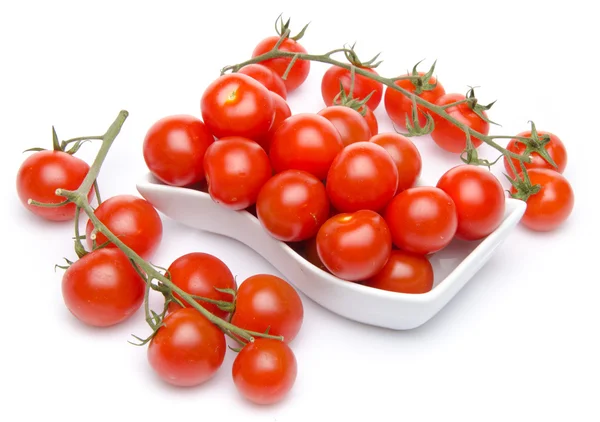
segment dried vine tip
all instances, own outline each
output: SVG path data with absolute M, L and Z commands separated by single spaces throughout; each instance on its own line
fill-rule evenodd
M 278 35 L 282 36 L 287 33 L 286 37 L 296 41 L 300 40 L 304 36 L 307 29 L 310 23 L 310 22 L 306 24 L 298 34 L 294 36 L 291 36 L 290 25 L 290 17 L 284 24 L 283 18 L 281 13 L 277 18 L 275 22 L 275 30 Z M 279 27 L 278 25 L 279 22 Z

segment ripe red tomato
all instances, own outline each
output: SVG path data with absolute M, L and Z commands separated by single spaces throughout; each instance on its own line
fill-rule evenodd
M 398 183 L 398 171 L 390 154 L 382 146 L 366 141 L 354 143 L 346 147 L 334 160 L 327 175 L 326 187 L 327 193 L 334 208 L 341 212 L 352 212 L 366 209 L 376 211 L 382 210 L 393 197 L 396 191 Z
M 108 327 L 124 321 L 134 314 L 141 306 L 144 299 L 145 285 L 143 279 L 136 271 L 127 257 L 120 249 L 110 248 L 102 248 L 85 255 L 73 263 L 66 271 L 62 279 L 62 293 L 65 304 L 71 313 L 78 319 L 88 325 L 100 327 Z
M 230 289 L 237 290 L 237 285 L 233 275 L 228 267 L 222 260 L 208 253 L 197 252 L 193 252 L 181 256 L 171 263 L 168 269 L 168 273 L 172 282 L 187 293 L 205 298 L 227 302 L 233 302 L 233 297 L 229 294 L 220 292 L 215 288 L 222 289 Z M 214 315 L 224 319 L 228 316 L 229 312 L 222 310 L 215 304 L 208 303 L 201 300 L 197 300 L 198 303 Z M 182 307 L 175 302 L 171 302 L 169 306 L 169 311 L 172 312 Z M 191 306 L 182 299 L 180 295 L 174 292 L 173 294 L 177 299 L 181 300 L 185 307 Z
M 366 109 L 365 115 L 363 116 L 366 121 L 368 125 L 370 130 L 371 136 L 378 134 L 378 123 L 377 119 L 372 110 L 368 107 Z M 360 114 L 364 110 L 364 106 L 358 110 Z
M 555 230 L 565 222 L 571 214 L 574 207 L 574 192 L 568 180 L 561 174 L 553 170 L 538 168 L 534 168 L 527 171 L 532 185 L 541 185 L 541 190 L 537 193 L 530 196 L 527 201 L 527 207 L 521 221 L 524 226 L 532 230 L 542 232 Z M 516 193 L 516 189 L 511 186 L 511 193 Z
M 43 203 L 62 203 L 66 198 L 55 195 L 56 190 L 60 188 L 68 190 L 75 190 L 79 188 L 89 171 L 90 167 L 86 162 L 65 152 L 59 151 L 46 150 L 36 152 L 25 159 L 18 170 L 16 182 L 17 193 L 22 204 L 32 213 L 49 221 L 64 221 L 73 220 L 75 213 L 75 204 L 69 203 L 59 207 L 44 207 L 28 204 L 29 199 Z M 93 187 L 88 194 L 88 200 L 92 199 L 94 192 Z
M 163 232 L 162 220 L 154 207 L 145 199 L 132 195 L 123 194 L 114 196 L 102 202 L 96 209 L 94 214 L 108 229 L 124 243 L 141 257 L 146 260 L 150 259 L 155 253 L 161 243 Z M 93 240 L 91 236 L 94 226 L 89 219 L 86 226 L 87 244 L 89 248 L 93 248 Z M 109 240 L 99 231 L 96 235 L 96 245 L 100 246 Z M 111 243 L 106 247 L 117 247 Z
M 436 114 L 432 114 L 435 126 L 431 136 L 434 141 L 438 146 L 447 151 L 453 153 L 460 153 L 464 151 L 466 147 L 466 136 L 464 131 L 452 123 Z M 447 113 L 462 123 L 474 130 L 484 135 L 489 133 L 490 124 L 483 119 L 470 107 L 468 103 L 463 103 L 458 105 L 449 107 L 445 109 Z M 435 104 L 441 106 L 463 100 L 466 98 L 464 94 L 446 94 L 437 99 Z M 483 141 L 471 135 L 471 140 L 474 147 L 477 148 L 481 145 Z M 480 112 L 487 118 L 486 111 Z
M 406 130 L 406 116 L 412 121 L 412 99 L 406 96 L 393 88 L 387 87 L 384 96 L 384 104 L 386 112 L 395 125 L 403 130 Z M 435 103 L 438 98 L 445 94 L 445 88 L 432 76 L 428 81 L 431 85 L 437 82 L 437 86 L 431 90 L 425 90 L 417 96 L 431 103 Z M 412 93 L 416 93 L 416 87 L 410 79 L 395 81 L 394 84 Z M 417 109 L 419 112 L 419 123 L 422 127 L 426 124 L 427 120 L 423 112 L 428 112 L 428 110 L 417 104 Z M 419 72 L 420 77 L 424 75 L 424 72 Z
M 287 99 L 287 91 L 283 80 L 280 75 L 262 64 L 256 63 L 244 66 L 237 72 L 245 74 L 255 79 L 263 85 L 269 90 L 281 96 L 284 100 Z
M 544 148 L 557 166 L 556 168 L 550 164 L 537 152 L 533 152 L 529 155 L 531 159 L 532 163 L 523 163 L 527 170 L 535 168 L 544 168 L 563 173 L 566 167 L 568 159 L 568 155 L 565 146 L 559 137 L 549 132 L 541 131 L 537 131 L 540 139 L 545 135 L 549 136 L 550 141 L 544 145 Z M 525 154 L 526 149 L 526 145 L 517 139 L 511 139 L 506 148 L 510 151 L 516 154 L 521 155 Z M 514 178 L 514 174 L 506 156 L 504 156 L 504 166 L 509 177 Z M 521 170 L 519 161 L 515 159 L 511 159 L 516 169 L 520 174 Z M 516 135 L 520 137 L 531 137 L 531 131 L 526 131 Z
M 285 343 L 278 340 L 262 338 L 256 338 L 254 342 L 245 345 L 236 357 L 232 366 L 232 375 L 235 386 L 242 397 L 254 403 L 263 405 L 272 404 L 280 401 L 286 397 L 292 388 L 297 377 L 297 361 L 291 348 Z
M 196 310 L 192 308 L 182 308 L 166 316 L 163 321 L 163 325 L 159 328 L 149 344 L 147 354 L 150 366 L 163 381 L 176 386 L 187 387 L 197 386 L 211 379 L 222 365 L 227 347 L 224 334 L 219 328 Z
M 398 175 L 398 184 L 396 193 L 403 191 L 414 186 L 421 173 L 422 167 L 422 159 L 420 154 L 414 143 L 408 138 L 400 134 L 393 132 L 388 132 L 375 135 L 369 141 L 381 146 L 388 152 L 397 167 Z
M 276 131 L 283 122 L 285 120 L 291 116 L 292 114 L 291 110 L 288 104 L 282 97 L 275 93 L 271 92 L 275 109 L 275 113 L 272 125 L 268 132 L 264 137 L 256 139 L 256 142 L 260 144 L 267 153 L 270 151 L 270 145 L 271 145 L 273 136 Z
M 456 206 L 450 196 L 437 187 L 424 186 L 410 188 L 396 195 L 386 208 L 384 216 L 391 232 L 393 242 L 396 247 L 405 251 L 423 255 L 437 252 L 444 248 L 452 241 L 457 229 L 457 215 Z
M 428 292 L 432 290 L 434 279 L 434 274 L 432 266 L 428 259 L 424 256 L 418 255 L 395 249 L 396 250 L 392 250 L 390 258 L 382 270 L 363 284 L 378 289 L 395 292 L 413 294 L 420 294 Z
M 294 340 L 301 328 L 303 321 L 304 313 L 302 301 L 296 290 L 284 280 L 276 276 L 268 274 L 256 274 L 248 278 L 241 283 L 236 296 L 236 307 L 230 322 L 238 327 L 255 332 L 264 332 L 269 329 L 268 333 L 272 335 L 283 336 L 284 342 L 289 343 Z
M 366 119 L 357 111 L 345 106 L 328 106 L 317 113 L 332 122 L 340 134 L 343 144 L 346 146 L 355 142 L 368 141 L 371 135 L 371 130 L 368 125 Z
M 288 94 L 298 88 L 306 79 L 310 71 L 310 61 L 299 59 L 293 65 L 284 82 Z M 289 58 L 275 58 L 262 61 L 261 64 L 269 68 L 282 78 L 292 59 L 290 56 Z M 252 54 L 252 58 L 259 56 L 272 50 L 279 40 L 280 36 L 270 36 L 259 42 Z M 306 49 L 298 42 L 290 38 L 286 38 L 279 47 L 279 50 L 294 53 L 307 53 Z
M 273 169 L 277 173 L 290 169 L 304 170 L 314 175 L 321 180 L 325 180 L 328 171 L 334 159 L 344 147 L 339 133 L 333 124 L 323 116 L 311 113 L 298 113 L 285 120 L 276 131 L 273 136 L 269 155 Z
M 261 188 L 272 175 L 272 171 L 268 155 L 259 144 L 249 139 L 240 137 L 224 137 L 212 144 L 208 149 L 205 155 L 204 166 L 210 194 L 214 201 L 230 209 L 239 210 L 246 208 L 255 203 Z
M 451 197 L 456 207 L 458 222 L 456 237 L 465 240 L 479 240 L 491 234 L 502 222 L 505 209 L 505 193 L 503 187 L 495 175 L 486 169 L 471 165 L 463 164 L 455 167 L 443 174 L 437 183 L 437 187 L 441 189 Z
M 329 217 L 329 201 L 325 187 L 321 181 L 311 174 L 300 170 L 287 170 L 273 176 L 262 188 L 257 199 L 257 216 L 262 225 L 269 234 L 279 240 L 286 242 L 293 242 L 305 240 L 316 235 L 320 227 Z
M 334 100 L 340 93 L 340 81 L 348 97 L 351 85 L 351 71 L 338 66 L 333 65 L 324 73 L 321 83 L 321 91 L 323 99 L 326 105 L 330 106 L 334 104 Z M 380 104 L 383 94 L 383 85 L 379 82 L 359 74 L 355 72 L 355 77 L 352 98 L 358 100 L 362 100 L 373 92 L 366 104 L 371 110 L 375 110 Z M 363 68 L 361 69 L 378 76 L 377 70 L 370 68 Z
M 361 210 L 353 213 L 340 213 L 327 220 L 321 227 L 317 235 L 317 252 L 322 262 L 332 274 L 342 279 L 350 281 L 360 281 L 368 279 L 377 274 L 384 266 L 388 260 L 391 253 L 392 244 L 390 231 L 384 219 L 376 212 L 369 210 Z
M 174 115 L 162 118 L 153 124 L 146 134 L 143 144 L 143 156 L 146 164 L 153 175 L 165 184 L 176 186 L 187 186 L 204 180 L 204 174 L 203 161 L 206 150 L 213 142 L 214 138 L 204 123 L 196 117 L 187 115 Z
M 212 133 L 218 138 L 229 136 L 240 136 L 252 139 L 259 139 L 265 136 L 272 124 L 275 110 L 270 92 L 264 85 L 247 75 L 239 73 L 223 75 L 211 83 L 205 90 L 201 99 L 201 110 L 203 121 Z

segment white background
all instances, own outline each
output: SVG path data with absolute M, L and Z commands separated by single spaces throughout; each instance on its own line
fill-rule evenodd
M 38 420 L 87 421 L 114 420 L 217 420 L 273 421 L 346 420 L 351 416 L 363 420 L 545 420 L 552 415 L 560 420 L 598 421 L 598 337 L 600 282 L 595 261 L 598 251 L 598 142 L 598 27 L 588 2 L 475 1 L 251 2 L 128 2 L 106 1 L 98 2 L 1 2 L 0 11 L 0 113 L 2 152 L 2 235 L 4 247 L 2 329 L 0 336 L 0 421 Z M 14 181 L 26 147 L 51 147 L 51 125 L 55 125 L 60 139 L 103 133 L 121 108 L 131 113 L 99 176 L 103 197 L 135 192 L 135 180 L 146 171 L 140 150 L 145 132 L 156 119 L 175 112 L 199 115 L 199 99 L 204 88 L 224 66 L 246 60 L 259 40 L 273 33 L 273 22 L 280 13 L 292 18 L 292 31 L 312 22 L 302 43 L 310 52 L 323 52 L 356 41 L 359 55 L 367 57 L 381 51 L 384 62 L 378 70 L 388 76 L 399 74 L 423 58 L 427 66 L 438 59 L 437 74 L 448 92 L 465 92 L 469 85 L 477 85 L 481 102 L 497 100 L 490 117 L 504 126 L 491 129 L 496 133 L 513 134 L 528 128 L 528 119 L 563 138 L 570 155 L 565 174 L 574 186 L 577 206 L 567 224 L 554 233 L 534 234 L 519 227 L 454 300 L 426 325 L 412 331 L 396 332 L 361 325 L 339 318 L 304 298 L 305 323 L 293 346 L 299 362 L 299 375 L 291 395 L 282 403 L 269 407 L 252 406 L 239 397 L 230 378 L 231 352 L 217 376 L 203 387 L 185 390 L 168 387 L 156 378 L 147 364 L 145 350 L 127 344 L 131 334 L 148 333 L 141 313 L 118 327 L 102 330 L 83 327 L 65 310 L 60 291 L 61 273 L 52 269 L 64 256 L 72 258 L 72 224 L 50 224 L 33 217 L 18 203 Z M 258 272 L 276 272 L 269 263 L 236 242 L 191 230 L 164 219 L 165 239 L 154 261 L 165 266 L 180 255 L 197 249 L 220 256 L 240 279 Z M 318 85 L 326 66 L 314 64 L 307 82 L 288 99 L 293 112 L 317 111 L 323 106 Z M 424 158 L 423 178 L 434 181 L 457 161 L 424 138 L 415 140 Z M 391 129 L 382 104 L 377 111 L 382 131 Z M 98 146 L 87 144 L 80 157 L 91 161 Z M 481 154 L 495 159 L 493 150 L 482 147 Z

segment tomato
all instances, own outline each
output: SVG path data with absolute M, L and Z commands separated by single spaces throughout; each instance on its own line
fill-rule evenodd
M 268 132 L 264 137 L 255 139 L 256 142 L 260 144 L 267 153 L 269 152 L 272 141 L 273 136 L 276 131 L 283 122 L 292 115 L 291 109 L 286 101 L 276 93 L 271 92 L 275 109 L 275 113 L 272 125 Z
M 266 135 L 272 124 L 275 110 L 270 92 L 264 85 L 247 75 L 239 73 L 223 75 L 211 83 L 205 90 L 201 99 L 201 111 L 203 120 L 211 132 L 218 138 L 229 136 L 240 136 L 252 139 L 260 139 Z
M 366 110 L 365 115 L 363 116 L 366 121 L 368 125 L 370 130 L 371 136 L 378 134 L 378 122 L 376 117 L 371 109 L 367 107 Z M 360 114 L 364 110 L 364 106 L 358 110 Z
M 77 190 L 82 183 L 89 171 L 90 167 L 86 162 L 65 152 L 45 150 L 36 152 L 25 159 L 18 170 L 16 182 L 17 193 L 22 204 L 32 213 L 49 221 L 64 221 L 73 220 L 75 213 L 75 204 L 70 203 L 57 207 L 44 207 L 28 204 L 29 199 L 43 203 L 59 203 L 64 202 L 66 198 L 56 195 L 55 191 L 60 188 L 68 190 Z M 93 187 L 88 194 L 88 200 L 92 199 L 94 192 Z
M 282 400 L 288 395 L 294 384 L 297 377 L 297 361 L 291 348 L 286 344 L 278 340 L 262 338 L 256 338 L 254 342 L 246 344 L 235 358 L 232 367 L 232 375 L 234 383 L 241 396 L 253 403 L 263 405 L 273 404 Z
M 369 141 L 381 146 L 388 152 L 395 164 L 398 172 L 398 184 L 396 192 L 400 192 L 414 186 L 421 173 L 422 167 L 422 159 L 420 154 L 414 143 L 408 138 L 400 134 L 393 132 L 383 133 L 371 137 Z
M 390 154 L 382 146 L 366 141 L 354 143 L 346 147 L 334 160 L 329 170 L 326 182 L 327 193 L 333 206 L 340 212 L 352 212 L 366 209 L 376 211 L 382 210 L 393 197 L 398 185 L 398 171 Z
M 189 387 L 200 385 L 212 378 L 223 363 L 227 347 L 224 333 L 214 324 L 196 310 L 192 308 L 183 308 L 167 315 L 164 319 L 163 323 L 150 342 L 147 351 L 147 355 L 150 366 L 163 381 L 176 386 Z
M 120 249 L 110 248 L 102 248 L 85 255 L 73 263 L 66 271 L 62 279 L 62 293 L 65 304 L 71 313 L 79 320 L 88 325 L 99 327 L 105 327 L 112 326 L 124 321 L 133 315 L 141 306 L 144 299 L 145 287 L 144 280 L 136 271 L 126 255 Z
M 340 134 L 343 144 L 346 146 L 355 142 L 366 141 L 371 137 L 371 130 L 368 125 L 366 119 L 357 111 L 345 106 L 328 106 L 317 113 L 332 122 Z
M 272 171 L 268 156 L 262 147 L 257 143 L 249 139 L 240 137 L 225 137 L 214 143 L 209 147 L 205 155 L 204 166 L 210 194 L 214 201 L 232 210 L 240 210 L 246 208 L 255 203 L 261 188 L 272 175 Z
M 568 155 L 564 144 L 560 138 L 552 133 L 543 131 L 537 131 L 540 140 L 545 135 L 549 137 L 549 141 L 543 147 L 557 166 L 556 168 L 549 163 L 537 152 L 532 152 L 529 155 L 532 163 L 523 163 L 527 170 L 535 168 L 544 168 L 556 171 L 562 174 L 566 167 L 568 159 Z M 522 141 L 515 139 L 511 139 L 507 145 L 506 149 L 518 155 L 524 155 L 527 147 Z M 514 178 L 514 174 L 506 156 L 504 156 L 504 166 L 509 177 Z M 519 161 L 515 159 L 511 159 L 516 169 L 520 174 L 521 170 Z M 526 131 L 516 135 L 520 137 L 531 137 L 531 131 Z
M 290 169 L 304 170 L 314 175 L 321 180 L 325 180 L 328 171 L 334 159 L 344 147 L 339 133 L 333 124 L 323 116 L 311 113 L 299 113 L 290 117 L 283 122 L 273 135 L 269 156 L 274 170 L 277 173 Z
M 391 253 L 390 257 L 383 269 L 373 277 L 366 281 L 364 285 L 383 290 L 402 293 L 415 294 L 420 294 L 428 292 L 432 290 L 434 279 L 434 272 L 431 264 L 426 257 L 395 249 Z
M 304 316 L 304 311 L 302 301 L 296 290 L 284 280 L 274 275 L 266 274 L 256 274 L 246 279 L 241 283 L 236 296 L 236 306 L 231 321 L 232 325 L 251 331 L 264 333 L 268 328 L 268 333 L 272 335 L 283 336 L 284 342 L 289 343 L 294 340 L 301 328 Z
M 116 236 L 143 259 L 148 260 L 154 255 L 162 240 L 163 232 L 162 220 L 154 207 L 145 199 L 132 195 L 123 194 L 114 196 L 102 202 L 96 209 L 94 215 Z M 93 240 L 91 236 L 94 226 L 89 219 L 86 226 L 87 243 L 89 248 L 93 248 Z M 100 246 L 109 240 L 102 233 L 96 232 L 96 245 Z M 111 243 L 106 247 L 117 247 Z
M 287 170 L 273 176 L 262 188 L 257 199 L 257 216 L 262 225 L 269 234 L 279 240 L 286 242 L 293 242 L 305 240 L 316 235 L 319 228 L 329 216 L 329 201 L 325 187 L 321 181 L 311 174 L 300 170 Z
M 412 123 L 412 99 L 406 96 L 402 93 L 392 88 L 387 87 L 384 96 L 384 105 L 386 112 L 395 125 L 403 130 L 406 130 L 406 120 L 407 116 Z M 433 75 L 428 81 L 431 85 L 437 83 L 436 87 L 430 90 L 424 90 L 417 96 L 431 103 L 435 103 L 438 98 L 445 94 L 445 89 L 437 80 Z M 416 93 L 416 85 L 409 79 L 395 81 L 394 84 L 412 93 Z M 427 122 L 426 116 L 422 113 L 426 113 L 429 111 L 420 105 L 416 105 L 419 112 L 419 124 L 423 127 Z M 424 75 L 424 72 L 419 72 L 420 77 Z
M 314 265 L 320 269 L 324 271 L 329 272 L 327 268 L 323 263 L 320 258 L 318 254 L 317 245 L 317 240 L 316 236 L 311 238 L 304 242 L 304 247 L 303 254 L 304 258 Z
M 172 262 L 168 269 L 168 273 L 173 284 L 192 295 L 227 302 L 233 302 L 233 296 L 227 293 L 220 292 L 215 289 L 228 289 L 237 290 L 237 285 L 233 275 L 228 267 L 222 260 L 208 253 L 197 252 L 193 252 L 181 256 Z M 214 315 L 224 319 L 228 316 L 229 312 L 221 309 L 215 304 L 208 303 L 201 300 L 197 300 L 198 303 Z M 183 300 L 179 294 L 173 291 L 173 295 L 183 303 L 184 307 L 192 307 L 188 303 Z M 175 302 L 171 302 L 169 308 L 171 312 L 182 307 Z
M 279 75 L 269 68 L 262 64 L 256 63 L 243 66 L 238 72 L 249 76 L 256 80 L 266 87 L 268 90 L 280 95 L 283 99 L 287 99 L 287 91 L 283 80 L 280 75 Z
M 317 235 L 317 252 L 322 262 L 332 274 L 342 279 L 350 281 L 361 281 L 372 277 L 382 269 L 388 260 L 391 253 L 392 244 L 390 231 L 384 219 L 376 212 L 369 210 L 362 210 L 352 213 L 340 213 L 329 219 L 322 225 Z
M 162 118 L 153 124 L 146 134 L 143 144 L 143 155 L 146 165 L 154 176 L 165 184 L 176 186 L 185 186 L 204 181 L 204 174 L 203 161 L 206 150 L 214 142 L 214 137 L 203 122 L 194 116 L 186 115 L 174 115 Z
M 541 188 L 539 192 L 530 196 L 527 200 L 527 207 L 521 221 L 524 226 L 534 231 L 538 231 L 542 232 L 555 230 L 565 222 L 571 214 L 574 207 L 574 192 L 568 180 L 561 174 L 553 170 L 538 168 L 534 168 L 528 171 L 529 178 L 532 185 L 540 185 Z M 516 189 L 511 186 L 511 193 L 516 194 Z
M 288 94 L 295 90 L 306 80 L 310 71 L 310 61 L 301 59 L 297 59 L 293 65 L 284 82 Z M 282 78 L 292 59 L 291 57 L 281 57 L 262 61 L 261 64 L 269 68 Z M 270 36 L 260 41 L 255 48 L 252 54 L 252 58 L 259 56 L 272 50 L 279 40 L 280 36 Z M 279 50 L 294 53 L 307 53 L 306 49 L 298 42 L 290 38 L 286 38 L 279 47 Z
M 351 78 L 351 71 L 338 66 L 333 65 L 324 73 L 321 83 L 321 91 L 323 99 L 326 105 L 330 106 L 334 104 L 334 100 L 340 93 L 340 81 L 347 96 L 350 96 Z M 353 92 L 351 98 L 358 100 L 362 100 L 372 93 L 373 93 L 366 104 L 370 109 L 375 110 L 380 104 L 383 94 L 383 87 L 382 83 L 359 74 L 355 73 Z M 374 68 L 360 68 L 363 70 L 377 76 L 379 75 Z
M 396 195 L 385 209 L 384 216 L 391 232 L 393 242 L 396 247 L 405 251 L 423 255 L 434 253 L 443 249 L 451 242 L 456 232 L 458 223 L 456 207 L 451 197 L 439 188 L 428 186 L 410 188 Z

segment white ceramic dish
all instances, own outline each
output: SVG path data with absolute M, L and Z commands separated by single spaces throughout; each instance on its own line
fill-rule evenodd
M 507 198 L 504 219 L 499 228 L 482 241 L 466 242 L 455 240 L 446 248 L 430 258 L 435 273 L 434 288 L 425 294 L 405 294 L 385 291 L 342 280 L 318 268 L 307 261 L 288 245 L 273 238 L 263 230 L 258 220 L 250 212 L 228 210 L 213 201 L 207 193 L 193 189 L 168 186 L 160 183 L 150 174 L 146 174 L 137 182 L 137 188 L 141 195 L 165 215 L 187 226 L 236 239 L 257 252 L 267 260 L 293 285 L 307 296 L 325 308 L 348 319 L 376 326 L 399 330 L 416 328 L 429 320 L 439 312 L 489 259 L 495 250 L 507 237 L 520 220 L 525 210 L 525 202 Z

